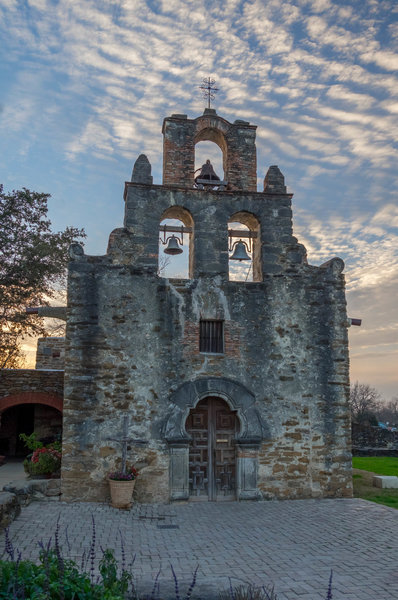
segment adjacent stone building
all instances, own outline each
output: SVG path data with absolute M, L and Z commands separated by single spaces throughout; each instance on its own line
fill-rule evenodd
M 30 434 L 35 431 L 39 440 L 48 441 L 61 438 L 62 430 L 63 384 L 63 360 L 65 339 L 61 337 L 53 338 L 38 338 L 36 357 L 36 369 L 0 369 L 0 453 L 6 457 L 25 456 L 28 452 L 24 443 L 19 437 L 21 433 Z M 49 307 L 42 307 L 41 311 L 45 312 Z
M 49 369 L 50 370 L 64 370 L 64 365 L 65 337 L 42 337 L 37 340 L 36 361 L 35 368 L 43 370 Z
M 128 457 L 141 471 L 136 487 L 137 499 L 148 502 L 175 500 L 230 500 L 351 496 L 351 473 L 347 320 L 342 259 L 334 258 L 319 267 L 308 265 L 305 249 L 292 234 L 291 194 L 287 193 L 282 172 L 272 165 L 265 176 L 263 191 L 257 192 L 255 127 L 244 121 L 228 122 L 210 108 L 194 120 L 178 114 L 164 119 L 164 165 L 162 185 L 153 184 L 149 160 L 141 154 L 134 167 L 131 182 L 125 183 L 125 225 L 111 233 L 105 256 L 87 256 L 80 245 L 72 245 L 68 287 L 68 307 L 65 361 L 62 488 L 64 500 L 106 500 L 108 496 L 107 473 L 120 464 L 122 419 L 129 416 L 129 437 L 147 440 L 146 446 L 129 445 Z M 189 253 L 189 277 L 172 279 L 158 275 L 159 236 L 184 239 L 184 251 Z M 195 145 L 202 140 L 214 141 L 222 150 L 224 173 L 219 184 L 195 179 Z M 231 258 L 239 245 L 251 259 L 251 280 L 231 280 Z M 182 229 L 161 226 L 165 219 L 179 220 Z M 173 239 L 177 254 L 181 245 Z

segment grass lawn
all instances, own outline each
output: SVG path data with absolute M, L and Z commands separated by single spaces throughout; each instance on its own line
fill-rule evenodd
M 373 474 L 388 475 L 394 475 L 398 476 L 398 457 L 353 457 L 353 478 L 354 496 L 395 508 L 398 508 L 398 489 L 381 489 L 373 486 Z
M 383 475 L 393 475 L 398 476 L 398 457 L 353 457 L 353 466 L 354 468 L 372 472 L 373 473 Z

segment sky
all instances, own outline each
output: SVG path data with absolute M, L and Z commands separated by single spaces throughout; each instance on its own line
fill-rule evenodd
M 386 400 L 398 395 L 398 156 L 398 5 L 395 0 L 221 0 L 0 0 L 0 179 L 6 190 L 26 188 L 51 194 L 49 216 L 56 231 L 71 225 L 86 229 L 85 252 L 104 255 L 110 230 L 122 226 L 124 181 L 130 180 L 133 164 L 140 152 L 148 155 L 155 183 L 162 183 L 162 118 L 180 112 L 192 119 L 202 114 L 206 104 L 198 88 L 204 77 L 213 76 L 219 89 L 213 106 L 226 120 L 244 119 L 257 126 L 258 191 L 269 166 L 278 165 L 293 196 L 294 235 L 307 247 L 309 262 L 317 266 L 336 255 L 345 260 L 349 317 L 362 318 L 362 326 L 349 328 L 351 379 L 374 386 Z M 208 149 L 198 150 L 198 165 Z

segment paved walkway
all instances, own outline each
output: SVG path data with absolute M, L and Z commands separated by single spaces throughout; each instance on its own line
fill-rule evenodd
M 24 471 L 23 465 L 23 461 L 19 459 L 7 459 L 6 463 L 0 466 L 0 490 L 2 490 L 4 485 L 5 485 L 12 481 L 17 480 L 26 479 L 26 475 Z
M 97 554 L 101 554 L 100 548 L 113 548 L 118 558 L 122 558 L 121 535 L 128 562 L 135 556 L 133 568 L 139 589 L 150 592 L 153 580 L 160 568 L 161 598 L 172 598 L 170 563 L 174 568 L 184 594 L 195 567 L 199 565 L 196 592 L 204 598 L 217 598 L 216 590 L 228 588 L 230 576 L 234 585 L 246 581 L 263 585 L 274 584 L 279 600 L 325 600 L 330 570 L 333 569 L 333 600 L 398 600 L 398 511 L 358 499 L 341 499 L 246 503 L 193 503 L 165 505 L 135 505 L 131 511 L 120 511 L 103 504 L 34 503 L 23 509 L 20 517 L 10 525 L 10 536 L 23 558 L 38 557 L 38 540 L 47 541 L 54 533 L 59 518 L 60 540 L 65 554 L 80 562 L 83 554 L 88 552 L 92 538 L 92 517 L 95 522 L 95 543 Z

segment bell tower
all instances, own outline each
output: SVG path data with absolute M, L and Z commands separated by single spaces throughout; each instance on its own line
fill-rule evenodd
M 227 190 L 256 191 L 257 185 L 256 148 L 255 143 L 256 127 L 248 122 L 241 120 L 230 123 L 218 115 L 214 109 L 206 108 L 202 116 L 195 119 L 188 119 L 186 115 L 174 114 L 163 120 L 163 185 L 190 188 L 194 187 L 195 145 L 201 141 L 212 141 L 219 146 L 223 154 L 223 164 Z

